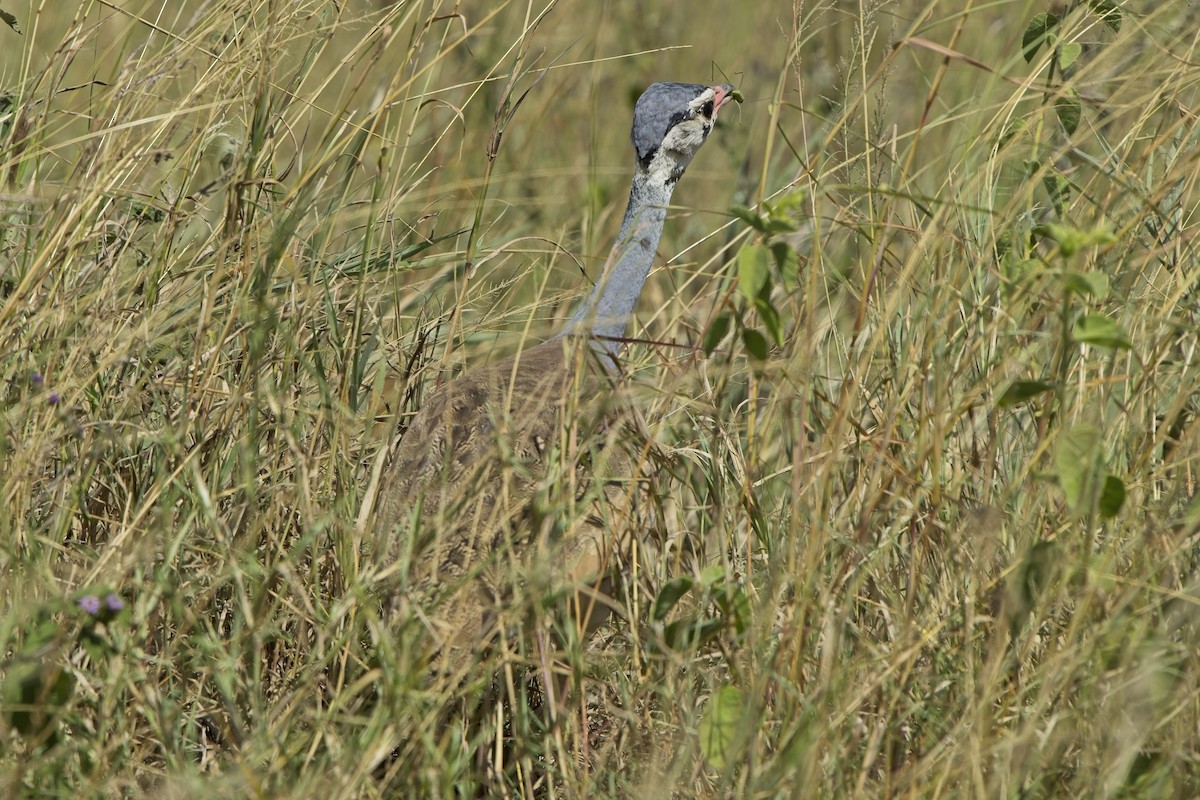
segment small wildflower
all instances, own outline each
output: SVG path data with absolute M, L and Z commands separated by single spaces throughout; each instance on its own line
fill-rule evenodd
M 121 611 L 125 606 L 123 599 L 115 594 L 111 593 L 104 599 L 108 610 L 115 613 Z
M 44 378 L 42 374 L 35 372 L 31 374 L 30 379 L 31 383 L 36 386 L 40 386 L 44 383 Z
M 61 396 L 57 393 L 51 393 L 47 399 L 50 405 L 57 405 L 61 400 Z
M 87 595 L 79 599 L 78 604 L 80 608 L 90 615 L 96 615 L 100 610 L 101 606 L 101 602 L 99 598 L 93 595 Z

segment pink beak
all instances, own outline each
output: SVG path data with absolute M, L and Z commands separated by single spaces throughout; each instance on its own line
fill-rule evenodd
M 733 98 L 733 94 L 735 90 L 732 85 L 723 83 L 711 87 L 715 90 L 714 107 L 714 118 L 719 110 Z

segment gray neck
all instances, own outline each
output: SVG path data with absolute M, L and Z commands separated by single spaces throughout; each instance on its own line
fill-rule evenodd
M 628 324 L 657 250 L 675 180 L 656 180 L 639 165 L 634 176 L 629 203 L 618 236 L 603 273 L 590 294 L 560 335 L 579 333 L 590 334 L 597 351 L 615 359 Z

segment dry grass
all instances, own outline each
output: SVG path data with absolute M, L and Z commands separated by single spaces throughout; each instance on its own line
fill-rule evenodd
M 309 3 L 68 4 L 43 15 L 5 1 L 25 36 L 7 30 L 0 132 L 0 367 L 4 390 L 0 429 L 0 641 L 3 645 L 0 773 L 7 796 L 471 796 L 481 787 L 512 797 L 1193 797 L 1200 793 L 1197 545 L 1196 299 L 1197 15 L 1185 2 L 1127 3 L 1118 32 L 1082 3 L 1055 29 L 1064 47 L 1022 59 L 1020 38 L 1040 6 L 899 2 L 829 8 L 765 4 L 754 12 L 563 1 L 551 10 L 511 3 Z M 650 80 L 730 79 L 749 101 L 726 116 L 682 185 L 640 318 L 627 358 L 653 438 L 670 463 L 651 484 L 662 530 L 680 537 L 693 557 L 663 566 L 657 587 L 690 588 L 660 621 L 646 597 L 599 652 L 573 655 L 594 705 L 548 729 L 535 701 L 492 711 L 510 738 L 503 774 L 486 776 L 473 755 L 489 726 L 437 728 L 438 713 L 490 693 L 486 668 L 465 689 L 438 694 L 421 679 L 418 626 L 384 626 L 375 589 L 389 565 L 371 562 L 360 515 L 383 452 L 429 386 L 450 371 L 547 335 L 602 262 L 624 202 L 630 100 Z M 517 669 L 534 631 L 490 662 L 510 694 L 526 689 Z M 763 234 L 726 209 L 770 199 L 777 227 Z M 793 275 L 766 258 L 769 287 L 757 293 L 767 244 L 795 254 Z M 114 592 L 126 608 L 89 617 L 77 601 Z M 732 331 L 707 358 L 696 349 L 720 318 Z M 496 159 L 486 157 L 497 119 L 505 124 Z M 1070 253 L 1072 235 L 1108 230 Z M 1078 91 L 1079 126 L 1064 131 Z

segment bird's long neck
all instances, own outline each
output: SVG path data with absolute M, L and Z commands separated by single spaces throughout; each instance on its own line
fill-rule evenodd
M 668 204 L 675 185 L 675 179 L 662 179 L 639 166 L 634 175 L 629 202 L 618 236 L 603 273 L 590 294 L 560 335 L 589 333 L 597 350 L 615 359 L 620 347 L 619 338 L 623 336 L 652 264 L 662 233 Z

